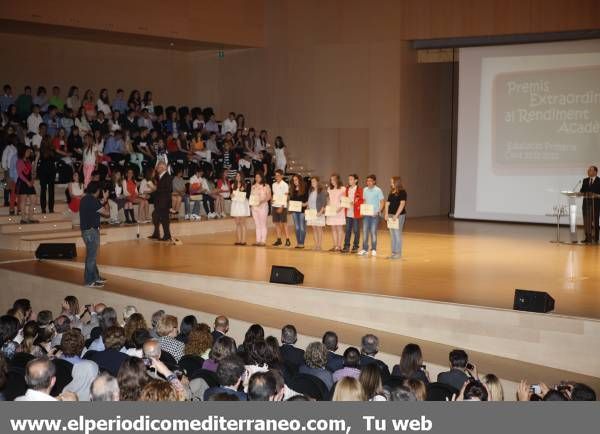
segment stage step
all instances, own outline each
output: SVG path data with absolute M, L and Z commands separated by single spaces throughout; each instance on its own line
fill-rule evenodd
M 40 223 L 24 224 L 17 223 L 0 225 L 0 234 L 17 234 L 21 233 L 25 234 L 49 232 L 53 231 L 72 230 L 72 223 L 70 220 L 66 221 L 56 221 L 44 222 L 40 221 Z
M 56 212 L 51 214 L 36 214 L 35 217 L 37 219 L 41 222 L 48 222 L 67 221 L 71 221 L 71 215 L 67 213 L 60 212 Z M 13 224 L 19 224 L 21 218 L 17 215 L 0 215 L 0 225 Z
M 61 214 L 66 211 L 68 210 L 68 204 L 64 201 L 56 201 L 55 204 L 54 209 L 55 213 L 53 214 Z M 0 216 L 9 216 L 9 207 L 1 207 L 0 210 Z M 39 205 L 34 206 L 34 213 L 37 215 L 41 215 L 41 209 Z

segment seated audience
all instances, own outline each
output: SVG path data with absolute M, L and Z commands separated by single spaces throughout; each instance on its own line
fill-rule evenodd
M 56 401 L 57 399 L 51 396 L 50 393 L 56 381 L 55 371 L 55 367 L 52 361 L 46 358 L 40 358 L 29 361 L 26 367 L 25 381 L 28 388 L 26 394 L 16 398 L 15 401 Z
M 214 324 L 214 328 L 212 334 L 214 343 L 219 338 L 227 334 L 229 330 L 229 321 L 226 316 L 220 315 L 215 318 Z
M 324 383 L 327 389 L 331 390 L 333 383 L 333 378 L 331 373 L 326 368 L 328 352 L 324 345 L 320 342 L 312 342 L 307 347 L 304 356 L 304 364 L 301 365 L 298 372 L 302 374 L 308 374 L 318 378 Z
M 363 337 L 361 343 L 361 358 L 360 363 L 361 367 L 371 364 L 376 364 L 380 371 L 384 381 L 390 376 L 390 372 L 388 366 L 382 361 L 375 358 L 376 355 L 379 351 L 379 341 L 378 337 L 372 334 L 368 334 Z
M 89 359 L 97 363 L 99 367 L 102 371 L 106 371 L 116 377 L 122 364 L 122 363 L 130 357 L 128 355 L 120 351 L 125 344 L 125 337 L 124 328 L 117 326 L 112 326 L 105 330 L 104 329 L 102 336 L 105 350 L 99 351 L 94 351 L 89 357 Z
M 360 382 L 356 378 L 350 377 L 345 377 L 335 384 L 334 391 L 332 398 L 332 401 L 365 401 L 366 396 L 362 386 Z
M 242 359 L 235 355 L 231 355 L 222 359 L 219 363 L 216 373 L 219 384 L 219 386 L 207 389 L 204 394 L 204 400 L 210 400 L 212 395 L 224 393 L 236 396 L 241 401 L 247 400 L 247 394 L 239 390 L 240 389 L 245 371 L 245 366 Z
M 437 381 L 441 383 L 446 384 L 454 388 L 458 391 L 461 390 L 466 381 L 470 378 L 470 374 L 467 368 L 468 360 L 467 354 L 464 350 L 456 349 L 449 353 L 450 370 L 438 374 Z
M 107 373 L 102 373 L 93 381 L 90 390 L 90 399 L 92 402 L 101 401 L 119 401 L 119 397 L 120 393 L 117 379 L 109 374 Z
M 360 354 L 357 348 L 353 347 L 348 347 L 344 352 L 342 359 L 343 367 L 335 371 L 332 376 L 334 382 L 336 383 L 342 379 L 346 377 L 350 377 L 358 379 L 361 373 L 360 368 Z
M 415 344 L 407 344 L 404 348 L 400 360 L 400 364 L 393 366 L 392 375 L 409 379 L 415 379 L 420 381 L 427 385 L 429 382 L 428 374 L 424 367 L 422 353 L 420 347 Z
M 178 361 L 183 357 L 185 349 L 185 344 L 182 342 L 176 339 L 178 332 L 178 321 L 176 317 L 171 315 L 163 315 L 158 322 L 156 329 L 159 339 L 161 350 L 168 353 Z
M 282 344 L 280 350 L 283 358 L 286 363 L 290 365 L 296 370 L 302 365 L 304 364 L 304 350 L 301 349 L 294 346 L 297 341 L 297 329 L 292 325 L 287 325 L 282 328 L 281 335 L 281 340 Z
M 338 350 L 338 337 L 336 333 L 332 331 L 328 331 L 323 335 L 322 342 L 328 350 L 328 356 L 327 369 L 332 373 L 344 367 L 344 362 L 343 357 L 335 352 Z

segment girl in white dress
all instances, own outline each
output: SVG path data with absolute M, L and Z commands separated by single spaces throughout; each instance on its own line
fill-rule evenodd
M 281 136 L 277 136 L 275 140 L 275 150 L 274 148 L 275 156 L 274 154 L 275 160 L 275 169 L 283 171 L 285 174 L 287 163 L 287 159 L 285 151 L 285 144 Z
M 246 245 L 246 219 L 250 216 L 250 212 L 248 196 L 248 189 L 246 186 L 242 172 L 237 172 L 231 188 L 232 192 L 231 215 L 235 219 L 236 231 L 236 240 L 235 245 L 244 246 Z

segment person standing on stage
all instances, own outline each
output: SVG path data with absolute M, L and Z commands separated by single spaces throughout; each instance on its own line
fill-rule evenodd
M 333 252 L 339 252 L 342 250 L 343 236 L 343 228 L 345 221 L 345 210 L 341 205 L 341 198 L 345 193 L 345 189 L 338 174 L 331 175 L 328 190 L 328 203 L 329 207 L 333 208 L 334 214 L 326 216 L 326 220 L 327 226 L 331 226 L 334 246 L 328 251 Z
M 283 244 L 281 238 L 283 234 L 285 234 L 286 240 L 284 245 L 288 248 L 291 244 L 289 237 L 289 230 L 287 224 L 287 206 L 289 191 L 289 186 L 283 179 L 284 172 L 279 169 L 275 171 L 275 181 L 272 186 L 273 197 L 272 206 L 272 218 L 276 228 L 277 239 L 273 244 L 273 246 L 279 246 Z
M 361 256 L 366 256 L 369 252 L 369 237 L 371 240 L 371 256 L 376 258 L 377 252 L 377 229 L 379 221 L 379 216 L 384 207 L 385 199 L 382 191 L 376 184 L 376 176 L 373 174 L 367 177 L 366 182 L 367 187 L 363 189 L 363 200 L 365 205 L 370 205 L 371 211 L 371 215 L 366 215 L 364 212 L 362 216 L 363 224 L 363 248 L 358 254 Z
M 255 174 L 255 181 L 251 189 L 251 193 L 249 203 L 251 207 L 253 219 L 255 223 L 256 241 L 253 245 L 263 247 L 265 246 L 268 232 L 267 226 L 268 212 L 268 204 L 271 199 L 271 188 L 266 184 L 264 176 L 259 170 Z
M 585 238 L 581 243 L 598 243 L 600 234 L 599 228 L 600 218 L 600 198 L 583 198 L 583 214 L 585 233 Z M 590 166 L 587 171 L 588 177 L 583 180 L 580 192 L 583 193 L 589 193 L 600 194 L 600 180 L 598 177 L 598 170 L 597 166 Z
M 246 245 L 246 220 L 250 215 L 250 211 L 248 197 L 249 190 L 246 185 L 242 172 L 237 172 L 233 181 L 231 188 L 232 193 L 231 208 L 231 216 L 235 219 L 236 231 L 236 240 L 235 245 L 244 246 Z
M 407 195 L 400 177 L 392 177 L 390 183 L 391 190 L 388 196 L 388 201 L 384 215 L 386 220 L 387 220 L 391 238 L 391 256 L 387 259 L 400 259 L 402 255 L 402 232 L 406 216 L 406 207 Z M 390 227 L 395 225 L 396 220 L 398 223 L 398 227 Z
M 82 237 L 86 247 L 86 253 L 84 275 L 84 282 L 86 286 L 94 288 L 99 288 L 103 287 L 106 280 L 100 276 L 96 261 L 98 249 L 100 244 L 100 216 L 109 217 L 108 202 L 108 192 L 102 192 L 102 201 L 99 200 L 100 190 L 100 184 L 96 181 L 91 181 L 86 188 L 85 194 L 81 199 L 79 207 L 80 222 L 80 226 Z
M 342 253 L 357 253 L 359 249 L 360 237 L 360 222 L 361 224 L 360 206 L 363 202 L 363 189 L 358 184 L 358 175 L 352 173 L 348 178 L 348 184 L 345 190 L 345 196 L 352 199 L 351 207 L 346 209 L 346 225 L 344 245 Z M 354 234 L 354 238 L 351 252 L 350 249 L 350 243 L 353 232 Z
M 159 161 L 156 166 L 156 190 L 154 193 L 154 210 L 152 216 L 154 227 L 154 233 L 148 238 L 158 240 L 167 241 L 171 240 L 169 212 L 171 208 L 172 200 L 172 179 L 167 170 L 167 164 L 163 161 Z M 159 227 L 161 224 L 163 228 L 163 236 L 161 239 Z
M 304 212 L 306 208 L 308 200 L 308 193 L 306 185 L 300 174 L 293 174 L 290 190 L 290 201 L 302 202 L 301 211 L 290 212 L 293 219 L 297 244 L 295 248 L 300 249 L 304 248 L 306 233 L 306 221 Z

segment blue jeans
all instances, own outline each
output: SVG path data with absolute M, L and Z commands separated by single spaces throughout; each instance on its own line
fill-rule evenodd
M 369 236 L 371 239 L 371 250 L 377 250 L 377 229 L 379 221 L 379 216 L 377 215 L 375 216 L 362 216 L 363 224 L 363 238 L 364 236 L 363 245 L 363 250 L 369 251 Z
M 291 212 L 295 228 L 295 232 L 298 245 L 304 245 L 306 234 L 306 224 L 305 217 L 304 213 L 298 212 Z
M 191 213 L 196 215 L 200 215 L 200 206 L 201 202 L 198 200 L 193 201 L 194 203 L 193 208 L 192 210 L 190 196 L 186 194 L 183 198 L 184 205 L 185 215 L 189 215 L 191 209 Z
M 402 232 L 405 221 L 406 215 L 402 214 L 398 217 L 399 223 L 399 229 L 389 229 L 391 238 L 391 245 L 392 255 L 396 255 L 401 256 L 402 254 Z M 388 216 L 389 219 L 393 216 Z
M 98 229 L 89 229 L 82 231 L 82 237 L 86 247 L 86 253 L 84 275 L 84 283 L 88 285 L 95 282 L 100 279 L 99 271 L 97 267 L 96 259 L 100 241 L 100 233 Z
M 360 219 L 348 217 L 346 217 L 346 225 L 345 232 L 344 249 L 350 249 L 350 244 L 352 233 L 354 233 L 353 249 L 358 249 L 360 241 Z

